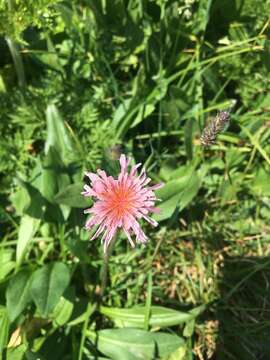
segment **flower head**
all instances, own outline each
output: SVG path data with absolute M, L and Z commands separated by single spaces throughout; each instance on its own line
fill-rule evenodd
M 122 229 L 126 235 L 132 247 L 135 246 L 131 236 L 133 233 L 136 237 L 136 242 L 143 243 L 147 242 L 147 237 L 143 231 L 138 221 L 140 219 L 144 219 L 152 225 L 157 226 L 157 222 L 149 217 L 148 214 L 158 212 L 158 208 L 154 207 L 156 199 L 154 191 L 162 186 L 162 184 L 148 186 L 151 179 L 147 177 L 144 167 L 138 175 L 137 170 L 142 164 L 137 164 L 132 167 L 130 172 L 128 172 L 129 158 L 122 154 L 119 159 L 121 170 L 117 179 L 107 175 L 105 171 L 97 170 L 97 174 L 86 171 L 86 176 L 89 177 L 91 185 L 85 185 L 82 194 L 88 197 L 93 197 L 94 203 L 92 207 L 83 211 L 91 215 L 90 219 L 86 221 L 85 228 L 90 231 L 93 227 L 97 226 L 97 230 L 90 240 L 97 238 L 102 233 L 102 241 L 104 245 L 104 251 L 106 251 L 111 241 L 118 229 Z

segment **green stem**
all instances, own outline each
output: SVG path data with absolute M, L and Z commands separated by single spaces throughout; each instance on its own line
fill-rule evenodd
M 90 324 L 90 319 L 91 315 L 95 313 L 99 308 L 102 302 L 102 299 L 104 295 L 107 284 L 108 275 L 109 263 L 109 259 L 113 249 L 116 240 L 116 236 L 115 238 L 113 238 L 106 252 L 107 253 L 104 253 L 102 269 L 101 278 L 101 285 L 99 295 L 96 303 L 93 305 L 89 302 L 87 307 L 85 320 L 83 325 L 81 341 L 80 342 L 79 353 L 78 360 L 81 360 L 83 355 L 83 349 L 85 341 L 87 330 Z
M 116 237 L 114 237 L 108 247 L 106 252 L 104 254 L 102 270 L 101 279 L 101 286 L 100 291 L 98 304 L 100 305 L 102 301 L 102 299 L 104 295 L 107 283 L 108 275 L 109 263 L 109 259 L 113 249 L 116 239 Z
M 83 355 L 83 349 L 85 341 L 87 329 L 89 324 L 89 319 L 91 315 L 95 312 L 96 308 L 96 306 L 91 306 L 93 305 L 89 302 L 87 306 L 85 318 L 84 325 L 83 323 L 82 335 L 80 343 L 78 360 L 81 360 Z
M 104 295 L 107 283 L 108 276 L 109 262 L 109 254 L 108 252 L 104 254 L 103 264 L 101 278 L 101 284 L 99 297 L 100 299 L 100 303 L 102 300 L 102 298 Z

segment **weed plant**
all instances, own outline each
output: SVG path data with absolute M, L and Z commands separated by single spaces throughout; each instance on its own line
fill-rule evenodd
M 139 360 L 157 359 L 166 360 L 216 359 L 229 360 L 268 360 L 270 356 L 269 336 L 270 306 L 269 278 L 270 274 L 270 85 L 269 0 L 75 0 L 71 1 L 33 0 L 0 0 L 0 215 L 1 229 L 0 252 L 0 359 L 80 360 L 84 359 Z M 148 244 L 132 249 L 120 232 L 110 257 L 107 287 L 101 295 L 103 248 L 98 239 L 89 243 L 89 233 L 83 228 L 85 220 L 84 209 L 93 204 L 81 195 L 86 170 L 95 172 L 99 167 L 115 177 L 119 172 L 118 159 L 122 152 L 135 162 L 144 164 L 154 183 L 163 182 L 165 186 L 157 191 L 161 213 L 154 216 L 160 227 L 154 229 L 144 223 L 143 228 L 149 239 Z M 203 147 L 200 138 L 204 129 L 220 111 L 226 111 L 233 105 L 228 128 L 214 134 L 215 140 Z

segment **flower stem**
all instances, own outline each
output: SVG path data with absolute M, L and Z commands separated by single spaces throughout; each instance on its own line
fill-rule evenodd
M 94 316 L 95 313 L 99 308 L 102 302 L 102 301 L 105 291 L 107 284 L 108 275 L 109 263 L 109 259 L 113 249 L 116 239 L 116 237 L 114 237 L 108 247 L 105 253 L 104 253 L 102 269 L 101 278 L 101 284 L 100 291 L 98 297 L 97 302 L 93 305 L 89 302 L 87 307 L 85 319 L 83 326 L 81 339 L 79 349 L 78 360 L 82 360 L 83 352 L 84 345 L 86 336 L 86 332 L 88 328 L 93 321 L 95 317 Z
M 108 276 L 109 260 L 109 254 L 107 253 L 105 253 L 104 256 L 102 268 L 101 279 L 101 286 L 99 296 L 101 302 L 104 295 L 107 283 Z
M 99 296 L 99 305 L 102 301 L 102 299 L 104 295 L 107 283 L 108 278 L 109 260 L 111 254 L 116 240 L 116 235 L 111 241 L 105 253 L 104 254 L 102 270 L 101 279 L 101 286 Z

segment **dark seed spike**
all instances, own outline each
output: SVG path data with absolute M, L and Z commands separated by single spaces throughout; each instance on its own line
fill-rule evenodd
M 216 143 L 217 136 L 226 129 L 229 124 L 230 118 L 230 112 L 228 111 L 220 111 L 216 116 L 204 129 L 200 138 L 201 144 L 204 146 L 208 146 L 212 145 Z

